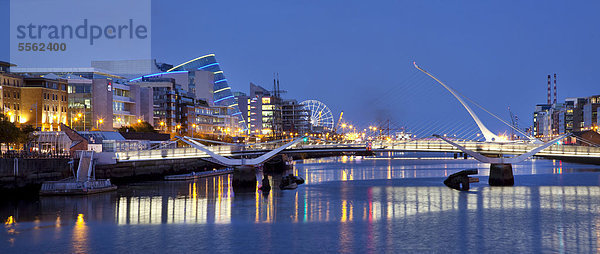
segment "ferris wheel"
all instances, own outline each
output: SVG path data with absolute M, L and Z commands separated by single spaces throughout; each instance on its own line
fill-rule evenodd
M 334 126 L 334 118 L 332 113 L 330 109 L 323 103 L 319 101 L 315 100 L 307 100 L 299 103 L 303 105 L 306 110 L 310 110 L 310 122 L 313 127 L 323 127 L 329 130 L 332 130 Z

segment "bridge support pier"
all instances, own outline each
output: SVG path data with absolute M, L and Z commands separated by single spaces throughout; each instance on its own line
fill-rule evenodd
M 489 185 L 494 186 L 514 186 L 514 178 L 511 164 L 503 163 L 492 163 L 490 166 L 489 182 L 488 180 Z
M 256 178 L 256 168 L 253 166 L 249 166 L 245 165 L 243 166 L 238 166 L 234 168 L 232 183 L 232 188 L 233 186 L 234 191 L 252 191 L 252 192 L 256 190 L 257 181 Z
M 270 160 L 265 162 L 263 166 L 263 168 L 264 172 L 268 172 L 270 173 L 275 172 L 279 173 L 287 171 L 291 166 L 293 159 L 292 157 L 285 154 L 280 154 L 275 156 Z

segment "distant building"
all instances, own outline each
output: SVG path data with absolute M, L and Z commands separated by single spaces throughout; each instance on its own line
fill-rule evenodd
M 212 77 L 213 73 L 202 71 L 176 71 L 164 73 L 153 74 L 130 80 L 129 84 L 152 89 L 154 106 L 153 112 L 155 126 L 164 132 L 184 134 L 191 136 L 192 133 L 205 134 L 219 134 L 234 135 L 239 134 L 240 129 L 237 116 L 232 115 L 230 111 L 230 107 L 222 106 L 217 106 L 213 104 L 212 79 L 205 79 L 208 77 Z M 206 77 L 200 79 L 196 79 L 193 86 L 188 83 L 190 72 L 196 77 Z
M 126 60 L 104 61 L 91 61 L 91 67 L 96 69 L 100 69 L 128 79 L 134 78 L 152 73 L 161 72 L 160 68 L 162 67 L 162 64 L 158 64 L 155 59 L 143 59 L 139 60 Z
M 283 100 L 281 106 L 281 113 L 282 121 L 281 119 L 282 127 L 282 131 L 289 133 L 300 133 L 300 135 L 307 133 L 311 131 L 311 127 L 309 119 L 310 114 L 309 110 L 305 109 L 304 105 L 300 104 L 295 100 Z
M 19 75 L 15 75 L 10 73 L 0 72 L 0 102 L 2 106 L 2 113 L 8 117 L 13 122 L 19 122 L 19 117 L 21 110 L 20 100 L 21 96 L 21 89 L 24 85 L 23 77 Z
M 564 103 L 544 104 L 538 104 L 533 114 L 533 133 L 536 138 L 548 139 L 555 136 L 570 132 L 578 132 L 590 130 L 597 131 L 600 124 L 598 116 L 600 109 L 600 95 L 587 97 L 567 98 Z
M 582 130 L 597 130 L 598 128 L 599 121 L 598 117 L 598 113 L 600 106 L 600 95 L 596 95 L 587 98 L 586 102 L 583 106 L 583 121 Z
M 45 130 L 59 130 L 59 123 L 65 123 L 69 120 L 68 115 L 68 103 L 67 80 L 59 78 L 55 76 L 43 77 L 26 77 L 10 73 L 0 72 L 0 103 L 2 106 L 2 113 L 8 117 L 9 121 L 16 123 L 18 125 L 28 125 Z
M 238 124 L 245 125 L 245 122 L 242 116 L 237 103 L 223 71 L 218 63 L 214 54 L 208 54 L 175 66 L 167 71 L 169 72 L 184 71 L 193 71 L 200 70 L 212 72 L 214 74 L 213 85 L 213 102 L 215 106 L 225 106 L 230 108 L 231 115 L 238 117 Z M 239 126 L 242 128 L 246 126 Z
M 36 77 L 34 78 L 24 78 L 24 85 L 21 89 L 21 119 L 16 121 L 22 124 L 31 125 L 35 127 L 41 127 L 41 131 L 48 130 L 59 130 L 60 123 L 67 124 L 70 120 L 68 112 L 68 95 L 67 88 L 68 84 L 67 80 L 58 78 L 50 78 Z
M 237 99 L 240 109 L 245 108 L 241 112 L 245 112 L 244 117 L 247 123 L 249 135 L 279 137 L 291 133 L 306 133 L 310 131 L 309 112 L 295 100 L 285 100 L 280 97 L 279 92 L 271 92 L 260 86 L 250 83 L 250 93 L 247 95 L 240 93 Z
M 12 66 L 17 66 L 15 65 L 7 62 L 1 61 L 0 62 L 0 73 L 9 73 Z
M 52 77 L 66 80 L 68 84 L 67 90 L 68 94 L 68 106 L 66 114 L 69 120 L 64 123 L 79 131 L 97 129 L 103 131 L 111 131 L 124 125 L 129 125 L 143 120 L 153 124 L 152 109 L 152 91 L 135 85 L 124 84 L 125 78 L 104 70 L 87 68 L 13 68 L 14 71 L 26 76 L 35 77 Z

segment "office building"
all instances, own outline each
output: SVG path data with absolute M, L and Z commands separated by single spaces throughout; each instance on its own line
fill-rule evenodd
M 25 125 L 29 125 L 42 130 L 58 130 L 60 123 L 65 123 L 69 120 L 68 115 L 68 104 L 67 81 L 54 76 L 40 77 L 26 77 L 19 75 L 10 73 L 0 72 L 0 102 L 3 108 L 2 112 L 12 122 L 20 126 Z
M 130 125 L 140 120 L 153 124 L 152 109 L 152 95 L 151 90 L 125 84 L 125 78 L 101 69 L 87 68 L 13 68 L 14 71 L 26 76 L 65 79 L 67 83 L 68 101 L 67 115 L 68 121 L 64 123 L 79 131 L 97 129 L 103 131 L 111 131 L 125 125 Z
M 274 91 L 270 91 L 260 86 L 250 83 L 250 91 L 249 95 L 239 93 L 237 99 L 238 103 L 245 113 L 244 118 L 247 122 L 248 130 L 248 134 L 261 137 L 271 137 L 275 138 L 283 136 L 290 133 L 305 133 L 310 132 L 309 111 L 295 100 L 285 100 L 281 98 L 281 92 L 274 84 Z
M 241 128 L 245 129 L 245 122 L 242 116 L 237 103 L 223 71 L 218 63 L 214 54 L 208 54 L 175 66 L 167 71 L 169 72 L 182 71 L 194 71 L 199 70 L 208 71 L 213 73 L 213 102 L 215 106 L 224 106 L 229 107 L 231 115 L 238 117 L 238 122 Z

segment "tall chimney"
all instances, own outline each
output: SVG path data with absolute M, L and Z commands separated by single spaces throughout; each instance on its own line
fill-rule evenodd
M 277 97 L 280 97 L 280 93 L 279 80 L 279 76 L 277 72 Z
M 276 96 L 276 75 L 277 74 L 273 73 L 274 77 L 273 90 L 273 94 L 270 96 Z
M 553 104 L 556 104 L 557 102 L 557 76 L 555 72 L 554 77 L 554 92 L 553 96 L 554 100 L 553 99 Z
M 548 75 L 547 78 L 548 78 L 547 89 L 547 104 L 551 104 L 551 75 Z

